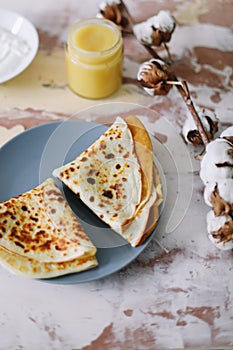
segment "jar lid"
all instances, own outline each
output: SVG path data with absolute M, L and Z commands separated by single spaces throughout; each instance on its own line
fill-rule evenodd
M 105 19 L 97 18 L 90 18 L 88 19 L 84 19 L 77 22 L 71 27 L 68 36 L 68 43 L 67 41 L 68 48 L 73 56 L 79 59 L 83 59 L 89 61 L 98 59 L 102 61 L 107 58 L 113 54 L 121 48 L 123 44 L 121 32 L 117 26 L 111 21 Z

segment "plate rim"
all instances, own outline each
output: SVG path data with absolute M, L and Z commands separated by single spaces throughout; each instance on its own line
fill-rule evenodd
M 24 58 L 20 65 L 10 73 L 6 74 L 7 75 L 0 76 L 0 84 L 7 82 L 20 74 L 27 68 L 28 68 L 34 59 L 38 51 L 39 47 L 39 35 L 37 30 L 33 23 L 26 17 L 18 12 L 17 11 L 13 11 L 8 9 L 0 8 L 0 17 L 6 15 L 4 16 L 9 16 L 17 18 L 22 18 L 23 20 L 29 28 L 33 39 L 31 42 L 27 41 L 31 49 L 31 52 L 26 56 Z M 6 30 L 10 30 L 9 26 L 3 25 L 1 23 L 0 27 L 6 29 Z M 20 35 L 18 36 L 22 38 Z M 29 44 L 33 43 L 33 45 Z

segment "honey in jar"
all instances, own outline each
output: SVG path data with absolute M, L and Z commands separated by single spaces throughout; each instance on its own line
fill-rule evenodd
M 105 19 L 94 18 L 90 19 L 81 20 L 73 25 L 70 29 L 66 46 L 66 64 L 68 84 L 72 91 L 83 97 L 95 99 L 106 97 L 114 92 L 120 87 L 122 80 L 123 48 L 123 42 L 121 32 L 113 22 Z

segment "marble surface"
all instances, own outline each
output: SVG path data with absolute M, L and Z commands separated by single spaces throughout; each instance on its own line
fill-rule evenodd
M 69 349 L 78 350 L 133 349 L 140 350 L 233 348 L 233 282 L 232 278 L 233 260 L 232 251 L 218 251 L 207 238 L 205 216 L 209 209 L 203 201 L 203 185 L 199 177 L 199 162 L 194 159 L 195 150 L 185 145 L 180 132 L 188 111 L 175 88 L 165 97 L 150 97 L 138 86 L 135 78 L 140 63 L 151 57 L 130 35 L 124 37 L 125 52 L 123 85 L 112 97 L 101 100 L 87 100 L 74 95 L 67 86 L 64 59 L 64 45 L 69 27 L 76 19 L 95 16 L 100 2 L 96 0 L 77 1 L 69 0 L 60 1 L 42 0 L 35 5 L 28 0 L 0 0 L 0 7 L 18 12 L 27 17 L 37 28 L 40 39 L 40 48 L 34 61 L 22 74 L 8 82 L 0 85 L 0 145 L 17 133 L 36 125 L 56 120 L 70 119 L 75 114 L 77 118 L 104 123 L 112 122 L 117 114 L 137 113 L 142 119 L 152 136 L 157 136 L 161 143 L 159 156 L 167 192 L 165 204 L 156 234 L 146 250 L 132 263 L 119 272 L 98 281 L 75 285 L 50 284 L 17 277 L 0 268 L 0 332 L 1 336 L 0 350 L 38 349 L 51 350 Z M 127 5 L 136 22 L 142 21 L 162 9 L 170 10 L 177 20 L 177 27 L 169 46 L 174 59 L 173 68 L 177 76 L 188 81 L 192 98 L 197 105 L 215 110 L 221 122 L 221 128 L 233 124 L 232 108 L 233 66 L 232 2 L 227 0 L 166 1 L 126 0 Z

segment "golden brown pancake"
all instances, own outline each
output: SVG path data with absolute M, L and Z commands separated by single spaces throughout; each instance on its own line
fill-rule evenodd
M 153 171 L 154 164 L 152 144 L 148 133 L 144 126 L 138 118 L 134 116 L 129 116 L 124 120 L 118 117 L 105 133 L 98 138 L 90 147 L 72 161 L 59 168 L 54 170 L 53 175 L 57 177 L 66 185 L 100 218 L 105 222 L 114 230 L 127 240 L 132 246 L 136 246 L 140 244 L 144 241 L 144 237 L 148 236 L 152 231 L 151 227 L 155 227 L 158 220 L 158 210 L 156 210 L 161 201 L 161 184 L 159 178 L 154 179 L 155 175 Z M 153 217 L 153 225 L 146 223 Z M 160 195 L 160 201 L 157 200 Z
M 97 250 L 84 231 L 81 225 L 63 197 L 59 189 L 53 179 L 47 179 L 40 185 L 16 197 L 0 203 L 0 263 L 12 269 L 23 271 L 27 271 L 31 275 L 40 275 L 49 276 L 69 273 L 66 271 L 80 271 L 88 266 L 88 259 L 93 262 Z M 85 260 L 86 264 L 82 264 Z M 90 263 L 90 267 L 94 264 Z

